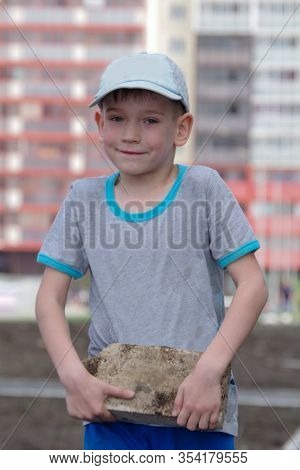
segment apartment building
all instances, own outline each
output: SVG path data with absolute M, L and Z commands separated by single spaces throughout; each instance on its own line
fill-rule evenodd
M 184 156 L 185 160 L 214 167 L 218 170 L 230 186 L 253 225 L 262 245 L 257 255 L 267 273 L 271 290 L 270 307 L 275 308 L 278 302 L 277 293 L 282 277 L 299 289 L 300 252 L 300 32 L 300 9 L 297 1 L 261 0 L 167 0 L 164 4 L 163 15 L 159 8 L 159 1 L 154 0 L 158 12 L 156 28 L 161 32 L 158 40 L 152 44 L 153 49 L 163 47 L 165 52 L 187 64 L 190 70 L 196 129 L 193 153 Z M 153 14 L 155 10 L 153 0 L 149 0 Z
M 34 261 L 42 240 L 72 180 L 92 175 L 104 174 L 113 171 L 99 145 L 92 110 L 88 109 L 88 105 L 97 89 L 101 70 L 113 59 L 126 53 L 142 51 L 145 47 L 145 5 L 143 0 L 53 0 L 49 1 L 31 0 L 24 2 L 13 0 L 7 0 L 0 5 L 0 272 L 31 272 L 40 268 Z

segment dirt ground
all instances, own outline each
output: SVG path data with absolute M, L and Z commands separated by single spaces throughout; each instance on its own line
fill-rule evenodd
M 68 417 L 63 399 L 40 399 L 0 397 L 0 448 L 9 449 L 82 449 L 82 427 L 80 422 Z M 300 326 L 264 326 L 258 325 L 241 350 L 233 365 L 237 383 L 240 387 L 253 388 L 300 388 L 300 373 L 298 365 L 300 358 Z M 10 323 L 2 322 L 0 326 L 0 377 L 19 377 L 48 378 L 52 372 L 52 378 L 57 378 L 44 347 L 36 325 L 32 323 Z M 236 442 L 237 449 L 280 449 L 293 433 L 300 425 L 300 409 L 257 407 L 240 406 L 240 435 Z M 87 344 L 87 327 L 83 327 L 81 323 L 72 323 L 71 328 L 72 337 L 79 336 L 74 343 L 81 357 L 85 359 Z

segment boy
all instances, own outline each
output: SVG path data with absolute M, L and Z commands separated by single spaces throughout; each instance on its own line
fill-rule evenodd
M 239 205 L 217 172 L 209 168 L 174 164 L 176 147 L 183 146 L 189 138 L 193 122 L 184 78 L 178 66 L 164 55 L 141 53 L 117 59 L 109 65 L 102 76 L 99 90 L 90 106 L 99 105 L 95 115 L 101 142 L 108 157 L 119 171 L 107 177 L 87 178 L 74 182 L 38 254 L 38 261 L 46 265 L 36 304 L 36 314 L 43 339 L 66 391 L 67 408 L 70 415 L 89 422 L 85 427 L 85 449 L 233 449 L 237 426 L 237 406 L 236 387 L 232 376 L 230 383 L 227 409 L 223 429 L 215 429 L 221 401 L 220 380 L 226 368 L 253 327 L 267 299 L 267 291 L 263 276 L 254 254 L 259 245 Z M 89 268 L 91 276 L 90 297 L 91 321 L 89 355 L 93 356 L 109 344 L 117 342 L 124 343 L 167 346 L 204 352 L 194 370 L 179 387 L 173 411 L 179 427 L 158 427 L 117 422 L 104 406 L 107 395 L 131 400 L 135 392 L 112 386 L 91 376 L 84 368 L 71 342 L 64 313 L 67 294 L 71 279 L 82 277 Z M 237 288 L 231 306 L 224 318 L 223 287 L 223 271 L 226 267 Z

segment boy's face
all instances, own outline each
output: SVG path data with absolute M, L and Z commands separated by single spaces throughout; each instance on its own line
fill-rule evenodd
M 187 113 L 181 116 L 175 103 L 160 95 L 154 94 L 144 97 L 129 96 L 125 99 L 119 99 L 116 103 L 110 95 L 104 99 L 102 111 L 96 113 L 95 118 L 98 126 L 101 139 L 104 145 L 104 149 L 114 165 L 122 172 L 127 174 L 136 175 L 154 171 L 165 165 L 172 164 L 174 159 L 176 146 L 183 145 L 187 140 L 190 132 L 192 117 Z M 187 130 L 186 120 L 190 122 Z M 182 139 L 184 131 L 187 135 Z

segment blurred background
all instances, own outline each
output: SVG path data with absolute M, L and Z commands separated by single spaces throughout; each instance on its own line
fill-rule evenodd
M 245 364 L 251 365 L 251 375 L 241 364 L 236 367 L 242 387 L 258 391 L 257 385 L 287 392 L 298 391 L 300 363 L 299 339 L 300 325 L 300 2 L 285 0 L 48 0 L 0 1 L 0 320 L 0 376 L 6 378 L 25 377 L 47 377 L 52 370 L 34 322 L 34 300 L 43 269 L 35 260 L 42 241 L 72 181 L 79 178 L 109 174 L 113 171 L 99 147 L 93 113 L 87 106 L 97 90 L 101 72 L 111 60 L 128 53 L 144 51 L 166 53 L 180 65 L 187 79 L 195 124 L 193 136 L 185 147 L 178 149 L 176 162 L 210 166 L 218 171 L 232 190 L 252 225 L 263 247 L 256 254 L 266 274 L 270 296 L 257 328 L 240 354 Z M 30 420 L 35 411 L 30 398 L 13 398 L 13 392 L 3 391 L 0 400 L 0 408 L 5 414 L 6 423 L 0 432 L 4 448 L 75 448 L 80 445 L 78 428 L 73 436 L 73 421 L 63 422 L 75 440 L 37 441 L 37 428 L 40 439 L 48 433 Z M 281 433 L 276 441 L 262 441 L 261 409 L 250 403 L 242 405 L 243 433 L 238 445 L 242 448 L 281 448 L 300 426 L 300 405 L 280 407 L 286 415 L 280 417 L 279 409 L 264 401 L 265 418 L 269 413 Z M 78 332 L 87 320 L 88 279 L 87 275 L 83 280 L 72 282 L 67 311 L 73 330 Z M 229 305 L 234 290 L 232 281 L 226 277 L 226 304 Z M 48 407 L 63 406 L 63 400 L 54 402 Z M 82 338 L 80 345 L 84 357 L 86 344 Z M 43 423 L 45 414 L 36 412 Z M 64 411 L 49 413 L 65 416 Z

